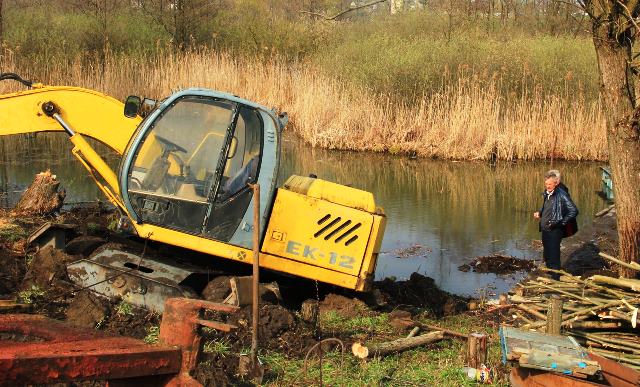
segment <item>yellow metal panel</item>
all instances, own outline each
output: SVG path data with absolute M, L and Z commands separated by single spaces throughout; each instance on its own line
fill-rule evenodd
M 38 89 L 34 89 L 15 93 L 0 95 L 0 135 L 7 135 L 48 131 L 63 131 L 62 127 L 53 119 L 42 113 L 42 104 L 49 101 L 54 102 L 60 109 L 60 113 L 64 120 L 78 133 L 97 139 L 114 149 L 117 153 L 122 154 L 141 119 L 140 117 L 130 118 L 125 117 L 123 113 L 123 103 L 102 93 L 82 88 L 68 87 L 48 86 Z
M 366 291 L 370 290 L 375 273 L 378 255 L 380 250 L 386 225 L 386 217 L 382 215 L 373 215 L 374 220 L 366 253 L 359 276 L 363 281 L 360 282 L 355 290 Z
M 354 188 L 327 181 L 320 179 L 293 175 L 285 182 L 284 187 L 291 191 L 314 198 L 321 199 L 349 207 L 361 209 L 371 213 L 376 213 L 376 208 L 375 201 L 372 193 Z
M 245 263 L 252 264 L 253 260 L 252 250 L 185 233 L 148 224 L 135 224 L 134 226 L 141 237 L 197 251 L 204 253 Z M 361 281 L 355 276 L 280 257 L 269 254 L 260 253 L 260 266 L 269 269 L 304 278 L 312 279 L 350 289 L 356 289 Z
M 373 216 L 367 212 L 306 196 L 284 189 L 278 189 L 263 244 L 263 250 L 267 253 L 357 276 L 360 272 L 373 222 Z

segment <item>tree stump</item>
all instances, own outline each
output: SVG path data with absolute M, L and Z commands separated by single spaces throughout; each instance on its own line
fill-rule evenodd
M 472 333 L 468 336 L 467 347 L 467 365 L 471 368 L 480 369 L 482 364 L 486 364 L 487 356 L 487 335 L 482 334 L 478 333 Z
M 46 215 L 51 214 L 57 211 L 62 207 L 64 200 L 66 194 L 64 190 L 58 192 L 60 183 L 56 178 L 49 170 L 36 175 L 33 182 L 25 192 L 12 212 L 12 216 L 21 215 Z
M 301 310 L 301 316 L 304 321 L 314 324 L 317 322 L 319 311 L 319 305 L 317 300 L 309 299 L 302 303 Z
M 560 335 L 561 331 L 563 304 L 563 300 L 556 295 L 551 297 L 547 314 L 547 318 L 546 333 L 556 335 Z

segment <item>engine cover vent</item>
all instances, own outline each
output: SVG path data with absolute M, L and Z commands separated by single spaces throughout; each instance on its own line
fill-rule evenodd
M 351 226 L 352 220 L 347 219 L 343 221 L 342 217 L 336 217 L 332 219 L 332 214 L 326 214 L 316 222 L 317 224 L 323 226 L 314 234 L 314 238 L 323 237 L 324 241 L 328 241 L 335 237 L 334 242 L 339 243 L 352 234 L 362 226 L 361 222 Z M 343 243 L 347 246 L 354 242 L 358 239 L 358 235 L 353 235 Z

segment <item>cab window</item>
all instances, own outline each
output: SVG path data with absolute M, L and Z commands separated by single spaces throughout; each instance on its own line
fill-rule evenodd
M 128 178 L 128 186 L 134 210 L 141 216 L 141 220 L 195 232 L 201 232 L 208 206 L 208 198 L 215 185 L 215 174 L 225 143 L 225 138 L 232 119 L 235 106 L 231 103 L 203 97 L 192 96 L 179 99 L 164 111 L 163 115 L 158 117 L 137 150 Z

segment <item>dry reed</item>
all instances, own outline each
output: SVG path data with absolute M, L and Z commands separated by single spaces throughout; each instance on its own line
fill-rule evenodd
M 161 98 L 178 89 L 196 86 L 226 91 L 289 112 L 293 130 L 311 145 L 334 149 L 378 151 L 396 153 L 414 153 L 419 156 L 449 159 L 488 159 L 494 157 L 507 160 L 527 159 L 603 160 L 607 158 L 605 124 L 599 103 L 564 97 L 543 97 L 541 93 L 533 92 L 505 98 L 497 90 L 500 79 L 485 79 L 469 76 L 445 86 L 440 93 L 426 96 L 412 104 L 398 103 L 389 96 L 382 96 L 328 77 L 307 63 L 283 63 L 276 58 L 266 61 L 234 58 L 227 54 L 206 50 L 183 53 L 161 50 L 160 54 L 144 57 L 115 56 L 107 53 L 101 62 L 80 58 L 70 62 L 49 63 L 46 68 L 34 69 L 7 53 L 0 59 L 0 69 L 24 74 L 36 80 L 56 85 L 74 85 L 98 90 L 122 99 L 129 93 Z M 2 82 L 0 92 L 15 91 L 15 86 Z

